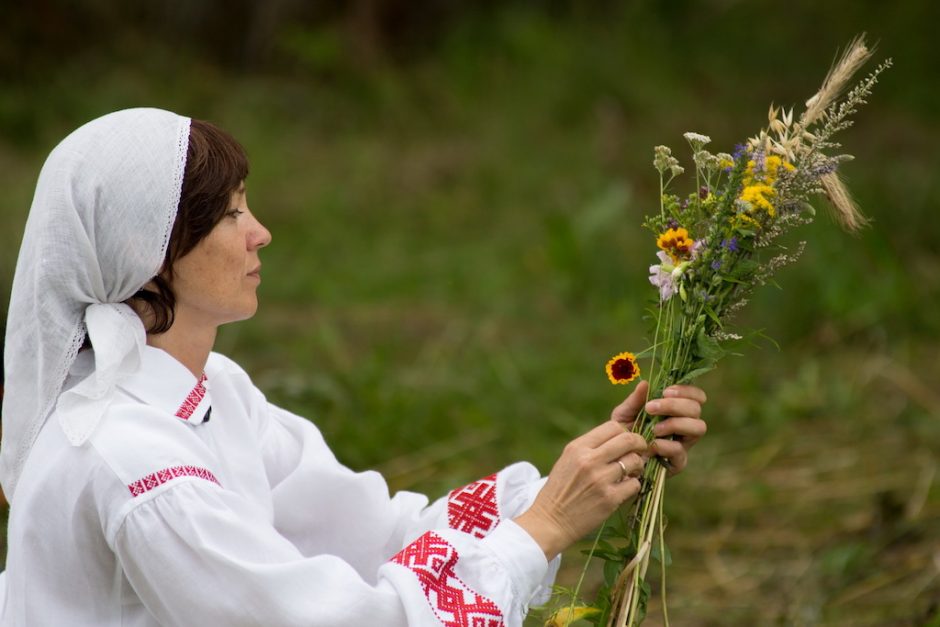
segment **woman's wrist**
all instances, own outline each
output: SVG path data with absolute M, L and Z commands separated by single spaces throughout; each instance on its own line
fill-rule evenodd
M 569 543 L 557 525 L 548 520 L 533 509 L 530 509 L 512 520 L 528 533 L 543 551 L 547 560 L 550 561 L 567 547 Z

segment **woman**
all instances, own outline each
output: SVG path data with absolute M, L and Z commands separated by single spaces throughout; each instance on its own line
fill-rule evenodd
M 530 603 L 543 598 L 556 570 L 558 555 L 636 493 L 647 450 L 644 440 L 623 427 L 640 409 L 646 390 L 642 385 L 602 424 L 569 444 L 545 481 L 531 465 L 520 463 L 456 490 L 433 504 L 413 492 L 390 495 L 382 478 L 375 472 L 354 473 L 337 462 L 313 424 L 267 402 L 240 366 L 212 350 L 218 326 L 254 315 L 261 267 L 259 252 L 272 237 L 249 210 L 244 185 L 249 168 L 243 151 L 231 137 L 212 126 L 156 109 L 131 109 L 104 116 L 76 130 L 51 153 L 40 175 L 14 278 L 5 354 L 7 378 L 0 480 L 12 505 L 2 625 L 430 625 L 520 625 Z M 704 394 L 695 387 L 675 387 L 650 410 L 668 417 L 659 435 L 680 435 L 683 441 L 657 440 L 654 449 L 681 471 L 688 448 L 706 430 L 699 416 Z

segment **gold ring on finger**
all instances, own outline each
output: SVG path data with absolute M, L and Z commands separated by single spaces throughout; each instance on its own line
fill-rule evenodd
M 626 477 L 628 475 L 628 471 L 622 460 L 617 460 L 618 465 L 619 465 L 621 470 L 621 474 L 617 482 L 618 483 L 622 482 Z

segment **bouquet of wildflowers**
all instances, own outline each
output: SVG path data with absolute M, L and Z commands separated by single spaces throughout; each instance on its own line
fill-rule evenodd
M 671 182 L 685 170 L 667 146 L 656 146 L 653 163 L 660 176 L 660 210 L 643 224 L 655 234 L 657 264 L 650 266 L 650 282 L 659 291 L 652 345 L 643 354 L 650 356 L 650 398 L 657 398 L 667 386 L 691 381 L 710 370 L 727 354 L 729 342 L 742 338 L 732 327 L 734 314 L 745 306 L 754 289 L 771 281 L 775 271 L 799 258 L 805 242 L 789 249 L 779 241 L 792 228 L 811 222 L 815 214 L 809 200 L 823 194 L 846 230 L 856 230 L 866 223 L 838 175 L 839 164 L 853 157 L 839 153 L 834 135 L 852 124 L 851 116 L 866 101 L 880 74 L 892 64 L 888 59 L 840 99 L 850 77 L 872 55 L 861 36 L 849 45 L 798 119 L 792 111 L 770 107 L 768 127 L 730 153 L 709 153 L 710 137 L 696 133 L 685 133 L 694 166 L 695 188 L 684 197 L 670 191 Z M 664 540 L 663 498 L 667 465 L 663 462 L 646 464 L 640 495 L 628 511 L 615 514 L 599 532 L 590 555 L 604 561 L 605 584 L 593 606 L 577 605 L 577 587 L 569 603 L 554 614 L 546 625 L 565 625 L 579 619 L 614 627 L 636 626 L 644 620 L 650 589 L 645 579 L 650 556 L 661 562 L 663 583 L 669 559 Z M 627 383 L 639 375 L 635 355 L 622 352 L 607 363 L 607 373 L 613 383 Z M 650 440 L 657 417 L 641 412 L 632 428 Z

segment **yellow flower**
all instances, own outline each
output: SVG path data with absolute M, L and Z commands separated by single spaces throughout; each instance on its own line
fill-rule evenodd
M 546 622 L 544 627 L 566 627 L 573 622 L 585 618 L 589 618 L 600 614 L 600 610 L 596 608 L 585 606 L 578 606 L 573 608 L 566 606 L 556 611 Z
M 766 157 L 764 163 L 765 172 L 772 178 L 775 178 L 778 170 L 783 160 L 778 156 L 772 155 Z
M 680 260 L 689 258 L 695 241 L 690 238 L 687 229 L 681 228 L 670 228 L 659 236 L 657 240 L 657 246 L 671 257 L 674 263 L 678 264 Z
M 761 226 L 759 222 L 749 215 L 741 213 L 743 214 L 737 214 L 732 220 L 732 226 L 739 228 L 752 228 L 760 230 Z
M 756 164 L 754 160 L 749 161 L 743 177 L 743 182 L 745 186 L 750 186 L 760 183 L 771 185 L 776 181 L 779 175 L 779 171 L 781 167 L 788 171 L 795 171 L 795 166 L 776 155 L 771 155 L 764 158 L 763 171 L 755 174 L 755 168 Z
M 769 199 L 774 197 L 775 191 L 770 185 L 760 184 L 755 184 L 744 187 L 739 199 L 748 202 L 755 209 L 763 209 L 771 217 L 775 215 L 775 210 Z
M 637 378 L 641 373 L 636 361 L 635 355 L 629 352 L 623 352 L 616 355 L 609 360 L 606 365 L 606 371 L 610 381 L 614 384 L 626 384 Z

